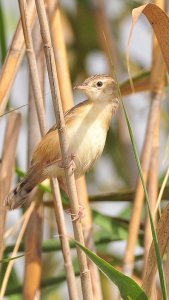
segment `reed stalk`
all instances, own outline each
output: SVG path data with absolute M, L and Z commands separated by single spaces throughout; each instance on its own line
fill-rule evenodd
M 56 66 L 58 77 L 59 86 L 63 109 L 64 112 L 70 109 L 74 104 L 70 76 L 69 72 L 65 41 L 64 42 L 63 29 L 59 1 L 56 3 L 50 0 L 49 3 L 52 9 L 53 4 L 55 7 L 55 12 L 52 17 L 51 28 L 51 35 L 54 52 Z M 92 226 L 93 226 L 91 214 L 87 192 L 85 177 L 80 177 L 76 182 L 76 186 L 80 205 L 84 208 L 85 214 L 81 221 L 82 221 L 82 226 L 84 234 L 85 241 L 87 245 L 91 245 L 90 246 L 94 252 L 94 244 L 92 236 Z M 88 263 L 89 269 L 91 273 L 92 287 L 94 299 L 100 300 L 102 299 L 101 292 L 101 286 L 98 269 L 94 263 L 93 264 L 89 259 Z M 55 33 L 57 28 L 57 34 Z
M 152 156 L 150 164 L 149 175 L 149 186 L 148 184 L 149 192 L 151 209 L 153 214 L 154 221 L 156 224 L 156 220 L 157 214 L 156 207 L 158 195 L 158 181 L 159 165 L 158 167 L 159 161 L 159 145 L 160 123 L 160 114 L 161 102 L 163 95 L 163 91 L 165 84 L 165 77 L 166 69 L 159 45 L 155 37 L 154 37 L 152 62 L 151 79 L 151 92 L 152 102 L 156 98 L 158 102 L 159 110 L 157 111 L 156 122 L 154 130 Z M 148 262 L 148 256 L 152 240 L 152 236 L 151 231 L 150 224 L 147 216 L 145 231 L 145 236 L 144 245 L 145 243 L 144 252 L 144 256 L 143 277 L 143 281 L 146 274 L 146 269 L 149 267 Z M 156 288 L 155 277 L 152 283 L 151 299 L 157 299 L 157 292 Z M 165 0 L 156 0 L 154 3 L 164 10 L 165 8 Z M 160 77 L 159 74 L 159 68 L 160 70 Z
M 25 245 L 25 254 L 26 252 L 25 261 L 24 286 L 23 295 L 26 300 L 33 299 L 38 294 L 40 294 L 40 286 L 42 271 L 42 261 L 41 252 L 43 229 L 43 192 L 37 189 L 35 195 L 38 204 L 33 211 L 31 216 L 26 230 Z M 34 98 L 32 88 L 31 82 L 31 78 L 29 78 L 29 98 L 28 121 L 29 126 L 28 129 L 28 167 L 30 166 L 30 162 L 34 151 L 37 144 L 40 140 L 41 136 L 38 122 Z M 38 21 L 36 21 L 34 26 L 32 35 L 36 56 L 38 72 L 42 93 L 44 96 L 44 73 L 45 69 L 44 60 L 44 56 L 40 34 Z
M 44 109 L 43 100 L 38 73 L 36 62 L 35 54 L 33 48 L 33 44 L 31 35 L 30 30 L 28 17 L 27 12 L 27 8 L 26 1 L 19 0 L 20 11 L 24 33 L 25 40 L 30 71 L 32 83 L 32 87 L 37 111 L 39 124 L 42 137 L 45 133 L 46 129 L 46 125 Z M 57 223 L 59 230 L 59 236 L 61 241 L 64 260 L 66 256 L 65 267 L 70 300 L 77 299 L 77 292 L 75 278 L 73 270 L 68 239 L 67 235 L 66 226 L 64 221 L 63 210 L 61 200 L 57 186 L 57 181 L 52 178 L 52 183 L 55 203 L 57 203 L 57 212 L 55 209 L 55 215 L 60 218 L 57 218 Z
M 110 23 L 106 15 L 105 8 L 104 9 L 105 4 L 104 1 L 100 0 L 90 0 L 93 9 L 94 19 L 95 17 L 96 30 L 98 37 L 100 45 L 106 55 L 107 60 L 109 64 L 109 72 L 112 73 L 111 63 L 110 60 L 109 54 L 110 52 L 113 59 L 115 69 L 120 70 L 120 64 L 118 54 L 118 52 L 115 45 L 116 45 L 111 28 Z M 106 38 L 106 43 L 105 40 L 105 36 Z
M 42 201 L 43 197 L 43 192 L 39 190 L 36 190 L 35 194 L 32 199 L 33 202 L 36 202 L 36 205 L 32 211 L 26 230 L 25 235 L 25 269 L 24 274 L 23 295 L 23 299 L 28 300 L 34 299 L 40 292 L 40 287 L 42 271 L 42 259 L 41 250 L 43 222 L 43 205 Z
M 123 269 L 126 274 L 130 276 L 132 275 L 134 266 L 134 258 L 135 250 L 137 239 L 139 228 L 141 218 L 141 214 L 144 200 L 144 193 L 141 180 L 142 179 L 138 178 L 136 189 L 133 206 L 129 229 L 128 239 L 127 244 L 126 250 L 124 258 L 124 264 Z M 152 102 L 151 103 L 148 119 L 148 123 L 147 126 L 145 139 L 141 157 L 141 165 L 145 183 L 146 183 L 148 178 L 148 174 L 152 152 L 153 135 L 155 126 L 156 126 L 157 119 L 159 108 L 159 100 L 158 96 L 154 97 Z
M 159 247 L 160 253 L 160 255 L 162 258 L 167 248 L 169 239 L 169 204 L 167 204 L 159 221 L 157 225 L 157 234 Z M 153 243 L 151 243 L 151 245 L 147 261 L 147 266 L 144 278 L 143 277 L 143 282 L 142 286 L 144 290 L 148 296 L 149 297 L 151 296 L 154 279 L 156 275 L 157 269 L 157 262 Z
M 24 37 L 25 38 L 26 50 L 28 61 L 32 86 L 35 102 L 38 118 L 41 135 L 44 136 L 46 132 L 45 117 L 44 105 L 43 100 L 39 78 L 37 68 L 37 64 L 36 59 L 33 48 L 33 44 L 30 30 L 28 30 L 29 24 L 27 6 L 25 0 L 19 0 L 19 5 L 22 25 Z
M 149 172 L 149 193 L 151 204 L 151 209 L 153 213 L 154 211 L 154 223 L 156 219 L 155 211 L 158 194 L 158 173 L 159 169 L 158 165 L 159 155 L 159 141 L 160 119 L 160 110 L 163 93 L 165 74 L 165 67 L 161 53 L 159 47 L 155 46 L 158 47 L 153 51 L 155 52 L 152 67 L 152 101 L 154 101 L 155 97 L 158 104 L 159 108 L 157 112 L 155 128 L 154 127 L 153 139 L 153 143 L 152 154 Z M 144 274 L 146 269 L 147 265 L 146 263 L 150 246 L 151 244 L 152 238 L 150 224 L 148 220 L 147 220 L 146 224 L 145 235 L 145 245 L 144 268 Z M 159 71 L 159 67 L 161 70 L 161 76 L 156 75 Z
M 44 2 L 40 0 L 36 0 L 35 3 L 36 3 L 37 11 L 41 29 L 42 38 L 44 46 L 47 66 L 52 97 L 55 115 L 57 124 L 62 155 L 63 162 L 66 162 L 69 157 L 72 153 L 68 153 L 68 140 L 66 134 L 66 130 L 63 113 L 61 100 L 58 80 L 55 63 L 54 54 L 51 41 L 48 23 L 45 9 Z M 86 256 L 83 251 L 79 248 L 77 248 L 78 260 L 80 269 L 80 273 L 82 289 L 83 299 L 88 300 L 93 299 L 91 282 L 90 273 L 88 269 Z M 65 169 L 65 174 L 66 180 L 70 201 L 71 210 L 73 219 L 73 215 L 78 215 L 79 211 L 79 205 L 74 176 L 71 166 Z M 84 245 L 84 240 L 82 226 L 80 218 L 76 218 L 78 219 L 72 221 L 73 225 L 75 239 Z
M 22 28 L 21 20 L 19 20 L 18 24 L 11 43 L 4 63 L 0 75 L 0 116 L 4 112 L 8 99 L 10 92 L 14 82 L 15 77 L 20 65 L 24 55 L 25 51 L 25 46 L 23 33 Z M 29 15 L 30 28 L 32 28 L 35 20 L 36 14 L 35 6 L 34 4 L 34 0 L 28 0 L 28 10 L 27 12 Z
M 24 234 L 30 217 L 34 209 L 35 205 L 35 201 L 33 202 L 32 202 L 26 213 L 22 226 L 20 231 L 13 251 L 11 257 L 12 258 L 16 257 L 20 244 Z M 14 266 L 15 259 L 9 261 L 3 280 L 2 285 L 0 291 L 0 300 L 3 300 L 4 298 L 5 293 L 8 282 L 12 270 L 13 264 Z
M 169 250 L 167 250 L 167 256 L 165 265 L 165 269 L 166 281 L 167 292 L 169 296 Z M 167 249 L 169 249 L 169 243 L 168 241 Z
M 15 155 L 19 133 L 21 125 L 21 117 L 19 113 L 14 112 L 9 116 L 5 134 L 4 143 L 1 162 L 0 163 L 0 217 L 1 215 L 0 222 L 0 259 L 2 259 L 4 246 L 4 234 L 5 222 L 7 210 L 5 206 L 4 205 L 4 200 L 8 193 L 9 193 L 11 182 L 13 169 L 15 162 Z

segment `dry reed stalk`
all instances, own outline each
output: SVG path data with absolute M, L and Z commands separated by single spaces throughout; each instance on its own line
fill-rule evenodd
M 148 185 L 150 201 L 151 208 L 153 215 L 154 222 L 156 222 L 156 207 L 158 195 L 158 177 L 159 165 L 158 167 L 159 159 L 159 145 L 160 123 L 160 109 L 164 86 L 165 86 L 165 73 L 166 69 L 159 45 L 155 37 L 154 36 L 153 55 L 152 65 L 151 78 L 151 83 L 152 101 L 156 97 L 159 103 L 159 110 L 157 113 L 157 117 L 156 124 L 154 130 L 153 142 L 152 155 L 150 166 L 149 175 L 149 185 Z M 143 279 L 146 273 L 146 269 L 149 268 L 148 262 L 148 256 L 152 240 L 151 228 L 147 211 L 147 218 L 145 232 L 145 237 L 144 246 L 145 244 L 144 256 Z M 155 276 L 152 285 L 151 299 L 157 299 L 156 291 Z M 154 3 L 164 10 L 165 2 L 164 0 L 156 0 Z M 159 74 L 159 68 L 160 70 L 160 77 Z
M 63 110 L 64 112 L 70 109 L 74 104 L 72 92 L 72 89 L 70 77 L 68 65 L 66 49 L 63 32 L 63 28 L 61 19 L 60 6 L 59 1 L 48 0 L 48 6 L 49 16 L 52 15 L 51 20 L 51 36 L 53 47 L 55 59 L 56 66 L 58 75 L 58 79 L 60 90 L 62 102 Z M 53 13 L 50 12 L 52 11 Z
M 108 18 L 105 11 L 105 5 L 104 1 L 100 0 L 90 0 L 93 5 L 93 11 L 95 19 L 96 27 L 97 32 L 101 48 L 106 55 L 109 66 L 109 71 L 114 77 L 114 69 L 118 74 L 122 73 L 121 59 L 119 56 L 116 46 L 115 38 L 114 38 Z M 130 168 L 131 171 L 129 175 L 131 177 L 129 178 L 131 186 L 135 185 L 135 181 L 137 170 L 136 164 L 133 164 L 133 152 L 127 126 L 122 108 L 120 106 L 119 112 L 117 117 L 118 127 L 118 132 L 121 144 L 124 150 L 127 168 Z M 123 86 L 121 90 L 123 96 L 131 93 L 132 92 L 130 84 L 127 86 Z M 141 90 L 139 89 L 145 88 L 145 83 L 147 83 L 147 77 L 144 83 L 136 82 L 136 89 Z M 111 65 L 113 60 L 113 66 Z
M 22 222 L 25 216 L 26 212 L 24 213 L 23 213 L 21 217 L 16 221 L 18 222 L 15 222 L 15 224 L 8 228 L 4 234 L 4 239 L 7 239 L 11 236 L 15 234 L 16 234 L 17 231 L 20 226 L 20 225 Z
M 148 123 L 145 140 L 142 152 L 142 156 L 141 163 L 145 182 L 147 182 L 148 175 L 148 171 L 150 167 L 151 157 L 153 154 L 153 147 L 152 147 L 154 139 L 154 128 L 158 128 L 155 126 L 159 126 L 159 114 L 161 98 L 161 92 L 163 88 L 164 84 L 164 65 L 162 62 L 162 81 L 159 75 L 159 67 L 161 70 L 161 58 L 157 58 L 154 54 L 154 61 L 151 81 L 153 94 L 152 101 L 149 114 Z M 127 274 L 131 275 L 133 270 L 134 262 L 134 251 L 137 239 L 140 221 L 142 208 L 143 204 L 144 196 L 141 180 L 139 179 L 137 183 L 136 191 L 133 210 L 129 228 L 129 235 L 128 240 L 127 247 L 124 260 L 124 270 Z M 157 181 L 157 155 L 154 163 L 152 164 L 153 168 L 156 164 L 156 175 L 152 180 L 151 185 Z M 157 197 L 154 193 L 151 197 Z M 154 186 L 156 190 L 157 187 Z M 149 246 L 147 244 L 147 249 Z M 159 51 L 157 55 L 159 55 Z M 153 172 L 151 169 L 151 173 Z
M 159 165 L 158 167 L 159 159 L 159 142 L 160 120 L 160 109 L 162 96 L 163 92 L 165 75 L 165 67 L 164 62 L 159 48 L 155 49 L 156 55 L 155 53 L 154 58 L 152 66 L 152 101 L 154 101 L 155 97 L 158 104 L 159 108 L 157 112 L 156 121 L 155 127 L 154 127 L 152 154 L 149 172 L 149 184 L 148 186 L 149 194 L 151 209 L 153 214 L 154 222 L 156 221 L 155 209 L 158 196 L 158 177 Z M 145 242 L 144 265 L 143 272 L 144 274 L 147 266 L 147 259 L 152 239 L 151 229 L 150 227 L 149 218 L 147 214 L 147 219 L 145 231 Z M 161 70 L 161 76 L 159 76 L 159 67 Z
M 3 204 L 4 204 L 4 200 L 8 193 L 9 193 L 11 182 L 13 169 L 15 162 L 15 155 L 18 137 L 20 129 L 21 123 L 21 117 L 19 113 L 13 112 L 9 116 L 5 134 L 4 143 L 1 162 L 0 163 L 0 217 L 1 215 L 0 222 L 0 259 L 2 259 L 3 253 L 3 244 L 5 221 L 7 209 L 6 208 Z
M 53 189 L 55 202 L 57 203 L 57 211 L 55 211 L 55 215 L 58 216 L 57 221 L 58 228 L 60 229 L 59 234 L 61 241 L 64 258 L 66 257 L 65 266 L 66 273 L 70 299 L 77 299 L 77 291 L 76 284 L 71 258 L 69 244 L 67 236 L 66 227 L 64 220 L 63 210 L 62 206 L 61 199 L 59 192 L 57 188 L 57 181 L 53 179 L 52 182 Z M 32 88 L 33 88 L 34 98 L 36 98 L 36 108 L 39 115 L 44 115 L 44 111 L 43 100 L 37 68 L 36 63 L 35 52 L 34 54 L 32 39 L 31 34 L 29 28 L 29 23 L 27 13 L 27 8 L 26 1 L 19 0 L 20 10 L 23 23 L 25 39 L 26 47 L 30 50 L 27 51 L 29 63 L 29 66 L 31 70 Z M 41 131 L 42 136 L 45 134 L 46 122 L 44 116 L 39 124 Z M 38 101 L 41 102 L 42 103 L 38 103 Z M 40 117 L 39 120 L 40 122 Z
M 108 61 L 110 66 L 110 73 L 114 74 L 113 73 L 113 72 L 110 59 L 110 52 L 113 59 L 113 61 L 115 68 L 115 69 L 119 71 L 120 67 L 119 62 L 118 55 L 116 47 L 115 48 L 116 43 L 114 40 L 114 38 L 111 29 L 110 24 L 106 15 L 104 7 L 104 1 L 100 0 L 91 0 L 91 2 L 95 19 L 96 27 L 99 40 L 101 47 L 106 55 Z M 106 37 L 106 41 L 105 39 Z M 108 44 L 108 48 L 107 46 Z
M 52 96 L 53 103 L 56 119 L 58 126 L 58 131 L 62 154 L 62 158 L 65 163 L 70 155 L 68 152 L 68 142 L 66 134 L 66 130 L 60 95 L 57 73 L 56 72 L 54 55 L 52 46 L 51 41 L 48 23 L 45 9 L 44 2 L 40 0 L 35 1 L 40 24 L 42 37 L 44 45 L 47 66 Z M 79 263 L 82 289 L 83 299 L 88 300 L 93 299 L 91 282 L 90 273 L 88 269 L 86 256 L 83 251 L 79 248 L 77 248 L 78 259 Z M 73 220 L 73 215 L 78 215 L 79 211 L 79 205 L 74 177 L 74 173 L 72 173 L 71 166 L 65 169 L 65 174 L 66 180 L 70 201 L 71 210 Z M 75 239 L 84 245 L 84 241 L 81 220 L 78 218 L 72 222 L 74 231 Z
M 15 245 L 14 249 L 11 255 L 11 258 L 16 257 L 16 256 L 18 252 L 19 247 L 24 234 L 30 217 L 34 209 L 35 205 L 35 201 L 33 202 L 32 202 L 25 215 L 25 217 L 20 231 L 16 242 Z M 4 298 L 5 293 L 6 289 L 10 274 L 11 274 L 12 268 L 14 264 L 15 260 L 15 259 L 11 260 L 10 260 L 7 267 L 3 280 L 0 291 L 0 300 L 3 300 Z
M 160 252 L 160 256 L 163 257 L 164 253 L 168 246 L 169 240 L 169 204 L 167 204 L 167 205 L 163 211 L 163 212 L 159 221 L 157 225 L 157 233 L 159 248 Z M 147 261 L 148 268 L 146 268 L 146 273 L 144 277 L 143 284 L 142 286 L 144 290 L 148 296 L 149 297 L 151 296 L 152 288 L 157 269 L 157 261 L 153 243 L 152 242 L 150 249 Z
M 24 285 L 23 295 L 25 300 L 34 299 L 37 293 L 39 294 L 39 290 L 41 279 L 42 270 L 41 253 L 41 247 L 43 231 L 43 194 L 39 189 L 36 192 L 35 198 L 37 198 L 38 204 L 33 211 L 28 224 L 25 237 L 25 250 L 26 254 L 25 259 Z M 28 167 L 30 164 L 31 159 L 34 150 L 41 138 L 35 105 L 31 83 L 31 77 L 29 83 L 29 103 L 28 122 L 29 126 L 28 131 Z M 45 68 L 44 61 L 44 55 L 42 47 L 42 43 L 39 30 L 39 25 L 37 20 L 34 26 L 32 36 L 33 34 L 34 47 L 37 61 L 38 73 L 40 80 L 41 89 L 44 96 L 44 76 Z
M 143 205 L 144 197 L 144 193 L 141 180 L 142 179 L 138 178 L 134 200 L 133 208 L 129 227 L 129 232 L 126 250 L 124 260 L 124 264 L 123 268 L 124 272 L 130 276 L 131 276 L 133 272 L 134 262 L 134 254 L 139 228 L 142 209 Z M 157 95 L 158 96 L 154 97 L 152 102 L 151 103 L 148 119 L 148 121 L 145 139 L 141 157 L 141 164 L 145 183 L 147 182 L 148 174 L 152 152 L 152 148 L 154 129 L 156 125 L 158 113 L 159 111 L 159 96 Z
M 159 106 L 159 110 L 157 113 L 157 117 L 155 126 L 154 131 L 153 140 L 152 151 L 152 155 L 151 159 L 149 172 L 148 187 L 149 196 L 151 209 L 154 221 L 154 223 L 156 223 L 156 219 L 155 208 L 158 195 L 158 178 L 159 164 L 158 166 L 159 158 L 159 142 L 160 120 L 160 112 L 161 100 L 161 96 L 160 94 L 158 98 Z M 146 210 L 145 232 L 144 239 L 144 255 L 143 274 L 143 278 L 144 276 L 148 267 L 149 267 L 147 263 L 148 256 L 152 240 L 152 234 L 150 224 L 148 211 Z M 157 298 L 157 293 L 156 288 L 155 279 L 154 279 L 151 298 L 152 300 L 156 300 Z M 152 96 L 152 101 L 154 101 L 154 96 Z
M 169 294 L 169 249 L 168 251 L 169 247 L 169 242 L 166 248 L 167 248 L 167 256 L 165 266 L 165 272 L 166 284 L 168 296 Z
M 159 192 L 158 197 L 155 208 L 155 214 L 156 214 L 158 209 L 159 209 L 160 204 L 162 200 L 164 191 L 169 178 L 169 166 L 166 173 L 166 174 L 163 181 Z
M 35 299 L 36 295 L 41 293 L 39 289 L 40 285 L 42 272 L 41 251 L 42 234 L 43 218 L 43 205 L 42 201 L 43 197 L 43 192 L 38 189 L 32 199 L 35 203 L 36 200 L 36 205 L 33 210 L 28 223 L 25 234 L 25 265 L 24 280 L 23 295 L 23 299 L 28 300 Z
M 57 195 L 57 197 L 54 197 L 53 201 L 55 210 L 54 208 L 55 215 L 57 222 L 59 236 L 63 253 L 64 263 L 66 271 L 66 278 L 68 283 L 69 295 L 70 300 L 77 300 L 79 299 L 77 289 L 76 287 L 74 273 L 72 265 L 71 257 L 69 253 L 70 253 L 70 249 L 68 239 L 67 233 L 66 226 L 62 227 L 65 222 L 64 218 L 64 214 L 59 212 L 61 211 L 63 212 L 62 202 L 60 194 L 59 185 L 57 180 L 52 179 L 51 182 L 52 191 L 54 195 Z
M 35 55 L 34 53 L 32 39 L 30 30 L 28 30 L 29 22 L 29 17 L 26 2 L 21 0 L 19 0 L 19 5 L 21 17 L 22 26 L 25 40 L 26 48 L 26 50 L 28 61 L 32 86 L 34 97 L 39 124 L 40 129 L 42 137 L 46 133 L 45 118 L 45 113 L 44 108 L 43 97 L 41 92 L 41 88 L 38 74 L 37 69 L 37 65 Z
M 106 15 L 104 5 L 104 1 L 100 0 L 91 0 L 95 22 L 96 31 L 98 35 L 98 38 L 100 45 L 101 48 L 105 54 L 109 65 L 109 73 L 113 75 L 114 77 L 114 68 L 119 74 L 121 70 L 121 67 L 120 60 L 118 56 L 118 52 L 116 48 L 116 44 L 114 40 L 113 34 L 111 30 L 110 23 Z M 125 152 L 129 157 L 132 150 L 126 124 L 124 118 L 120 118 L 124 115 L 123 114 L 122 110 L 120 110 L 118 116 L 118 121 L 120 124 L 120 130 L 119 132 L 121 141 L 123 142 L 125 137 L 125 144 L 123 143 L 123 146 L 128 149 Z M 127 160 L 131 162 L 131 158 Z M 112 64 L 112 60 L 113 62 L 113 67 Z M 125 89 L 123 89 L 124 93 Z M 94 278 L 93 281 L 95 280 Z M 101 283 L 100 286 L 101 288 Z
M 152 154 L 149 171 L 148 189 L 149 193 L 150 203 L 152 213 L 155 224 L 156 222 L 156 213 L 155 209 L 157 201 L 158 195 L 158 183 L 159 161 L 159 145 L 160 123 L 160 111 L 161 103 L 165 81 L 165 72 L 166 70 L 163 58 L 161 52 L 160 48 L 156 39 L 154 35 L 153 48 L 152 68 L 151 73 L 151 97 L 153 102 L 156 97 L 156 101 L 158 101 L 159 110 L 157 111 L 156 122 L 154 129 L 153 139 Z M 150 248 L 152 240 L 152 236 L 150 224 L 149 219 L 148 212 L 147 210 L 146 223 L 145 231 L 144 248 L 144 256 L 143 275 L 143 279 L 146 273 L 146 268 L 149 267 L 147 263 L 148 255 Z M 155 281 L 154 279 L 152 290 L 152 299 L 157 299 L 156 292 Z M 164 10 L 164 0 L 155 0 L 156 4 Z M 161 69 L 159 77 L 159 69 Z
M 20 65 L 24 55 L 25 51 L 25 46 L 22 28 L 21 21 L 19 21 L 14 35 L 11 43 L 0 75 L 0 115 L 4 112 L 8 99 L 15 77 Z M 36 14 L 35 6 L 34 4 L 34 0 L 28 0 L 28 12 L 30 19 L 30 28 L 32 28 L 35 20 Z
M 54 10 L 55 12 L 52 17 L 51 28 L 51 34 L 57 72 L 60 91 L 63 108 L 64 112 L 71 108 L 74 104 L 71 84 L 67 56 L 65 43 L 63 33 L 63 28 L 61 18 L 60 8 L 59 1 L 55 3 L 50 0 L 48 5 L 49 10 Z M 94 244 L 92 236 L 92 228 L 93 224 L 92 221 L 91 214 L 87 192 L 85 177 L 82 177 L 77 180 L 76 184 L 79 202 L 82 207 L 84 208 L 85 214 L 82 220 L 82 225 L 86 244 L 91 246 L 92 250 L 94 250 Z M 102 298 L 101 293 L 101 287 L 98 268 L 89 259 L 88 263 L 91 274 L 92 286 L 94 299 L 101 300 Z M 57 29 L 57 34 L 55 33 Z M 55 11 L 53 8 L 54 5 Z
M 63 109 L 64 113 L 71 108 L 74 104 L 73 96 L 72 93 L 72 89 L 69 71 L 68 64 L 66 49 L 63 32 L 63 28 L 61 20 L 60 6 L 58 1 L 56 2 L 52 0 L 48 0 L 48 5 L 49 15 L 52 15 L 51 30 L 51 35 L 54 52 L 55 60 L 57 71 L 61 97 Z M 81 196 L 81 205 L 83 205 L 85 209 L 85 212 L 87 216 L 90 214 L 90 207 L 89 207 L 87 194 L 85 178 L 79 178 L 77 181 L 77 186 L 78 196 Z M 89 216 L 87 221 L 91 224 L 91 216 Z M 55 33 L 57 28 L 57 34 Z M 82 225 L 84 220 L 82 219 Z M 53 14 L 50 12 L 53 11 Z M 84 203 L 85 200 L 85 205 Z M 86 218 L 85 221 L 86 223 Z

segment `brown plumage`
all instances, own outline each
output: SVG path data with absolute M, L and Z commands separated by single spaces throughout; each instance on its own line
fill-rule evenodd
M 113 79 L 106 75 L 95 75 L 85 80 L 84 83 L 75 88 L 85 91 L 89 99 L 75 106 L 65 114 L 65 121 L 67 129 L 67 133 L 69 142 L 69 154 L 74 157 L 75 167 L 75 178 L 78 178 L 89 170 L 102 153 L 104 147 L 107 134 L 113 114 L 114 114 L 118 106 L 117 92 L 116 85 Z M 33 155 L 31 166 L 27 174 L 12 192 L 7 196 L 5 203 L 11 209 L 21 206 L 26 200 L 29 194 L 36 185 L 47 178 L 56 177 L 64 184 L 64 170 L 62 166 L 60 144 L 56 125 L 51 128 L 38 145 Z

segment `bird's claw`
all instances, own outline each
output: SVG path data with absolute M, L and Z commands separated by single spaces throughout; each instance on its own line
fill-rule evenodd
M 76 168 L 76 167 L 74 159 L 76 156 L 73 154 L 71 154 L 71 155 L 67 157 L 65 161 L 61 160 L 58 165 L 59 165 L 60 169 L 61 168 L 69 169 L 71 167 L 72 174 L 75 170 Z
M 69 216 L 70 214 L 72 218 L 72 222 L 73 222 L 77 220 L 82 220 L 80 219 L 84 218 L 85 214 L 84 213 L 84 207 L 81 205 L 79 205 L 79 210 L 77 214 L 72 213 L 71 210 L 72 209 L 69 209 L 65 210 L 67 214 L 68 212 Z

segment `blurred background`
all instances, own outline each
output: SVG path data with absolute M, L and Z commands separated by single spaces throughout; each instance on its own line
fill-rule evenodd
M 85 78 L 95 74 L 111 74 L 112 70 L 109 64 L 105 49 L 106 45 L 102 29 L 102 21 L 106 18 L 107 31 L 111 36 L 112 47 L 111 49 L 112 57 L 119 83 L 123 84 L 128 78 L 126 59 L 127 46 L 131 24 L 131 12 L 133 8 L 145 3 L 145 1 L 109 0 L 102 1 L 92 0 L 60 0 L 62 16 L 62 21 L 67 51 L 72 87 L 76 84 L 82 82 Z M 120 109 L 112 121 L 103 155 L 97 162 L 94 167 L 86 177 L 87 181 L 87 186 L 89 195 L 98 195 L 135 187 L 138 173 L 129 136 L 122 109 Z M 150 69 L 152 61 L 152 30 L 148 22 L 144 16 L 141 16 L 134 30 L 130 50 L 130 56 L 131 74 L 133 77 L 139 74 L 146 74 Z M 150 103 L 150 93 L 146 91 L 140 93 L 130 94 L 124 97 L 124 102 L 127 109 L 134 133 L 139 152 L 141 153 L 144 139 Z M 19 17 L 18 1 L 13 0 L 0 0 L 0 26 L 5 23 L 5 29 L 1 27 L 0 32 L 1 49 L 0 50 L 0 63 L 2 67 L 5 56 L 16 28 Z M 18 71 L 10 96 L 10 109 L 15 108 L 28 103 L 28 79 L 29 75 L 26 56 Z M 169 124 L 168 111 L 169 107 L 166 101 L 166 95 L 164 95 L 162 103 L 162 114 L 160 136 L 160 176 L 163 176 L 167 166 L 166 154 Z M 25 172 L 27 168 L 27 119 L 28 105 L 18 110 L 22 115 L 22 125 L 17 148 L 17 165 L 21 170 Z M 92 208 L 105 215 L 112 217 L 123 216 L 127 219 L 130 214 L 130 205 L 124 201 L 122 202 L 100 202 L 90 204 Z M 45 83 L 45 99 L 47 115 L 48 129 L 55 123 L 49 84 L 46 74 Z M 56 232 L 54 228 L 54 222 L 49 213 L 45 213 L 44 239 L 52 238 Z M 126 243 L 124 240 L 111 243 L 107 248 L 106 252 L 123 257 Z M 49 258 L 44 255 L 44 268 L 45 276 L 55 275 L 56 271 L 55 266 L 52 270 L 52 265 L 56 258 L 54 254 Z M 4 133 L 8 115 L 0 117 L 0 154 L 3 146 Z M 59 292 L 51 288 L 44 289 L 43 299 L 53 299 L 54 295 L 59 297 Z M 15 211 L 8 214 L 7 226 L 14 224 L 22 212 Z M 20 259 L 16 264 L 18 280 L 20 283 L 23 275 L 23 259 Z M 85 99 L 85 95 L 74 91 L 74 102 L 77 103 Z M 136 253 L 141 254 L 143 250 L 139 245 Z M 11 243 L 15 241 L 15 235 L 10 240 Z M 13 185 L 15 185 L 16 177 L 13 177 Z M 62 265 L 58 263 L 58 268 L 62 269 Z M 63 290 L 65 289 L 65 284 L 62 284 Z M 14 297 L 10 299 L 20 299 Z M 97 17 L 100 14 L 102 18 Z

